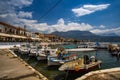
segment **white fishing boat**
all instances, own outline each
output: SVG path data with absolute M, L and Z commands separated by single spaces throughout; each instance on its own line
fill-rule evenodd
M 88 58 L 88 57 L 83 57 L 85 58 L 80 58 L 76 60 L 64 63 L 64 64 L 59 67 L 59 70 L 62 71 L 66 71 L 74 73 L 80 73 L 80 72 L 93 70 L 94 68 L 99 67 L 100 69 L 100 63 L 101 65 L 102 61 L 98 60 L 95 59 L 95 57 L 91 57 L 90 61 Z
M 49 56 L 53 56 L 56 57 L 57 56 L 56 53 L 57 49 L 40 49 L 37 54 L 37 60 L 47 60 L 48 55 Z
M 30 48 L 25 46 L 21 46 L 18 51 L 19 53 L 24 54 L 29 54 Z
M 66 51 L 95 51 L 97 49 L 91 48 L 76 48 L 72 49 L 66 49 Z
M 24 54 L 29 54 L 30 49 L 30 45 L 28 44 L 24 44 L 20 45 L 20 46 L 18 50 L 19 53 Z
M 36 46 L 31 46 L 29 54 L 29 56 L 37 56 L 38 51 L 38 47 Z

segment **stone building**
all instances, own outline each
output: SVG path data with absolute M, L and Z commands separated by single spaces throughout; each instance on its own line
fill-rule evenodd
M 16 27 L 6 23 L 2 22 L 0 22 L 0 41 L 1 41 L 5 42 L 3 41 L 8 42 L 13 42 L 18 41 L 16 42 L 29 41 L 35 41 L 33 40 L 37 41 L 40 41 L 39 37 L 35 34 L 31 32 L 26 30 L 26 29 L 20 27 Z

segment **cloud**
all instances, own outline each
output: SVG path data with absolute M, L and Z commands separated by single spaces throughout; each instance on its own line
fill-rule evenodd
M 85 23 L 75 23 L 75 22 L 71 22 L 66 24 L 64 23 L 64 19 L 61 18 L 61 19 L 58 20 L 58 22 L 55 24 L 54 25 L 49 25 L 47 23 L 33 23 L 32 24 L 30 23 L 28 24 L 31 29 L 35 29 L 41 31 L 41 32 L 47 32 L 47 33 L 50 33 L 55 31 L 63 31 L 63 32 L 70 31 L 70 30 L 80 30 L 80 31 L 88 31 L 88 30 L 91 30 L 93 28 L 91 25 L 88 24 L 85 24 Z M 32 25 L 31 27 L 30 25 Z M 26 24 L 27 25 L 27 24 Z M 34 27 L 33 27 L 34 26 Z
M 32 18 L 32 12 L 28 12 L 20 11 L 18 14 L 19 17 L 22 18 Z
M 71 22 L 65 23 L 65 22 L 63 18 L 61 18 L 56 22 L 58 23 L 51 25 L 46 24 L 48 23 L 40 23 L 36 20 L 33 20 L 32 17 L 32 12 L 28 12 L 22 11 L 20 10 L 24 7 L 29 6 L 32 4 L 33 0 L 0 0 L 0 21 L 6 22 L 16 26 L 23 27 L 24 25 L 28 26 L 25 28 L 31 31 L 34 31 L 50 33 L 56 31 L 65 31 L 63 32 L 73 30 L 87 31 L 90 31 L 96 34 L 109 33 L 114 32 L 116 34 L 120 35 L 120 28 L 110 29 L 104 29 L 107 27 L 103 25 L 101 25 L 96 29 L 93 28 L 95 27 L 87 23 L 78 23 L 70 21 Z M 79 8 L 73 9 L 71 10 L 77 15 L 75 16 L 79 16 L 86 15 L 92 13 L 96 11 L 102 10 L 107 8 L 110 4 L 102 4 L 100 5 L 84 5 L 84 6 Z
M 57 24 L 64 25 L 64 20 L 62 18 L 58 20 Z
M 9 0 L 11 1 L 7 0 L 4 2 L 9 3 L 7 4 L 12 6 L 10 7 L 17 7 L 21 8 L 25 6 L 28 6 L 32 4 L 33 0 L 18 0 L 20 1 L 16 0 Z
M 25 21 L 27 22 L 23 21 L 25 22 L 28 27 L 29 25 L 29 29 L 35 31 L 43 32 L 46 33 L 50 33 L 56 31 L 62 32 L 60 31 L 64 32 L 72 30 L 88 31 L 89 31 L 95 34 L 99 35 L 103 35 L 104 33 L 108 33 L 108 34 L 112 33 L 116 33 L 115 34 L 120 36 L 120 27 L 117 28 L 105 29 L 107 26 L 101 25 L 97 27 L 99 28 L 94 28 L 96 27 L 86 23 L 80 23 L 70 22 L 65 24 L 65 22 L 63 18 L 60 18 L 57 23 L 52 25 L 48 25 L 47 23 L 37 23 L 39 22 L 32 20 L 34 21 Z
M 28 20 L 25 18 L 32 18 L 32 12 L 28 12 L 20 11 L 21 8 L 28 6 L 32 4 L 33 0 L 0 0 L 0 21 L 6 22 L 14 25 L 17 25 L 22 26 L 18 24 L 21 24 L 21 22 L 22 24 L 21 19 L 25 19 Z
M 104 25 L 100 25 L 100 26 L 98 27 L 102 29 L 106 27 Z
M 32 4 L 33 0 L 0 0 L 0 14 L 4 13 L 8 13 L 15 12 L 16 7 L 17 8 L 21 8 L 25 6 L 28 6 Z
M 36 20 L 33 20 L 32 17 L 32 12 L 19 11 L 21 10 L 21 8 L 28 6 L 32 4 L 33 0 L 7 0 L 5 1 L 0 1 L 0 6 L 3 6 L 1 7 L 3 8 L 0 7 L 0 21 L 3 21 L 11 24 L 16 26 L 23 27 L 24 25 L 28 26 L 26 27 L 28 30 L 35 31 L 39 31 L 49 33 L 56 31 L 62 31 L 77 30 L 88 30 L 92 29 L 92 26 L 88 24 L 84 23 L 80 23 L 70 22 L 66 24 L 65 23 L 64 19 L 60 18 L 62 19 L 59 19 L 57 23 L 52 25 L 48 25 L 47 23 L 40 23 Z
M 106 29 L 101 30 L 103 29 L 95 29 L 91 30 L 91 32 L 99 35 L 102 34 L 106 34 L 107 33 L 108 34 L 113 33 L 120 36 L 120 27 L 116 28 Z
M 111 4 L 102 4 L 98 5 L 83 5 L 82 7 L 78 8 L 76 8 L 72 9 L 72 12 L 75 13 L 76 16 L 78 17 L 86 15 L 93 13 L 97 11 L 103 10 L 107 8 L 109 8 L 107 7 Z

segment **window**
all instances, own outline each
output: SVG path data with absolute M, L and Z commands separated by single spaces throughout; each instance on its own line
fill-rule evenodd
M 2 27 L 4 26 L 0 25 L 0 29 L 4 28 Z
M 2 32 L 2 30 L 3 26 L 1 24 L 0 26 L 0 32 Z

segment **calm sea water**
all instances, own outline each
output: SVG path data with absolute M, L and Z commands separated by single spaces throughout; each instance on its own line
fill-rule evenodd
M 59 71 L 58 68 L 60 66 L 57 66 L 47 67 L 47 61 L 39 61 L 34 57 L 28 57 L 28 55 L 22 55 L 18 53 L 15 53 L 23 59 L 29 64 L 45 76 L 50 80 L 74 80 L 76 78 L 81 76 L 82 75 L 84 74 L 74 75 L 73 73 L 72 75 L 67 73 L 67 74 L 64 72 Z M 84 55 L 88 55 L 89 57 L 93 55 L 96 56 L 97 56 L 98 59 L 102 60 L 102 64 L 101 69 L 105 69 L 117 67 L 120 67 L 120 59 L 116 57 L 112 57 L 108 51 L 106 50 L 96 50 L 98 51 L 84 52 L 70 52 L 74 54 L 75 53 L 80 57 L 82 57 Z M 75 46 L 68 46 L 66 47 L 72 48 Z

